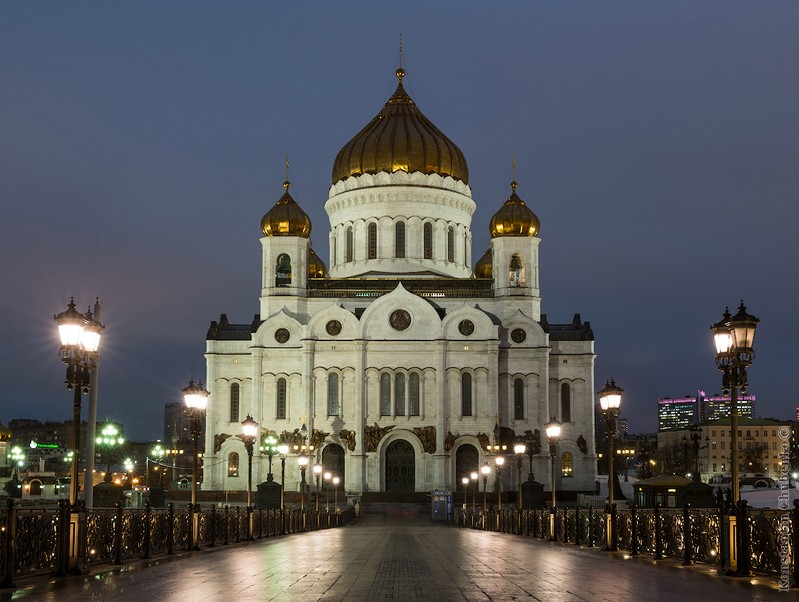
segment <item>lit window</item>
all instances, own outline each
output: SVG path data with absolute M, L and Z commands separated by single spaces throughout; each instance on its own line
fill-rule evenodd
M 573 477 L 573 460 L 571 452 L 564 452 L 561 457 L 561 477 Z

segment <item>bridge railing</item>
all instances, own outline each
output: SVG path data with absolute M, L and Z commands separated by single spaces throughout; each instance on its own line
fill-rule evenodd
M 684 564 L 702 563 L 716 566 L 725 574 L 748 576 L 752 573 L 779 576 L 781 586 L 799 587 L 799 500 L 791 510 L 750 509 L 745 502 L 733 508 L 726 504 L 718 509 L 694 509 L 687 505 L 681 509 L 607 507 L 603 510 L 590 507 L 518 510 L 514 507 L 499 510 L 466 507 L 462 523 L 465 527 L 521 535 L 591 547 L 600 546 L 609 551 L 624 550 L 632 555 L 649 554 L 656 559 L 669 558 L 680 560 Z
M 76 513 L 61 499 L 57 508 L 18 508 L 13 499 L 9 499 L 5 509 L 0 509 L 0 587 L 15 587 L 15 579 L 46 574 L 61 575 L 68 571 L 79 572 L 91 565 L 120 564 L 130 559 L 172 554 L 181 550 L 200 549 L 319 529 L 343 526 L 355 518 L 354 509 L 350 507 L 334 513 L 281 509 L 257 509 L 245 507 L 187 506 L 179 509 L 172 504 L 165 508 L 124 509 L 119 503 L 115 508 L 87 509 L 80 504 L 77 509 L 78 521 L 71 524 L 70 516 Z M 72 568 L 69 556 L 77 551 L 78 556 L 76 566 Z M 75 537 L 76 546 L 70 546 L 70 540 Z M 196 538 L 193 530 L 196 523 Z

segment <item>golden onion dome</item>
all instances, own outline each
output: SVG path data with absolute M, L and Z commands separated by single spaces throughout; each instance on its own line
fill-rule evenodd
M 340 150 L 335 160 L 332 172 L 333 184 L 350 176 L 402 171 L 409 173 L 419 172 L 453 177 L 468 185 L 468 166 L 461 150 L 428 119 L 421 112 L 405 90 L 402 83 L 405 73 L 401 66 L 397 71 L 398 87 L 377 116 L 373 119 Z
M 511 182 L 512 193 L 499 210 L 495 213 L 490 222 L 490 232 L 492 238 L 504 236 L 536 236 L 540 229 L 540 222 L 538 218 L 526 205 L 516 193 L 517 182 Z
M 308 260 L 308 278 L 325 278 L 327 275 L 327 269 L 325 264 L 313 249 L 314 248 L 309 247 Z
M 285 194 L 277 202 L 263 217 L 261 221 L 262 232 L 267 236 L 295 236 L 309 238 L 312 224 L 309 217 L 297 204 L 289 193 L 290 183 L 287 179 L 284 183 Z
M 474 278 L 493 278 L 493 261 L 491 249 L 489 248 L 477 262 L 474 267 Z

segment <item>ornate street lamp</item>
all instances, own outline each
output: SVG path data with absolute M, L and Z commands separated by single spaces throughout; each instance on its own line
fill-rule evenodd
M 496 473 L 496 477 L 498 484 L 497 490 L 498 496 L 498 511 L 501 512 L 502 508 L 502 488 L 501 469 L 505 462 L 505 457 L 502 455 L 495 455 Z
M 608 505 L 614 504 L 614 442 L 616 430 L 616 421 L 619 411 L 623 389 L 615 384 L 615 380 L 611 378 L 603 389 L 598 392 L 601 410 L 606 420 L 606 434 L 608 441 L 608 486 L 609 490 Z
M 487 511 L 487 480 L 491 470 L 490 466 L 487 464 L 483 464 L 480 469 L 480 471 L 483 476 L 483 509 L 484 515 Z
M 332 480 L 333 485 L 334 489 L 334 510 L 337 515 L 338 512 L 338 507 L 337 496 L 338 488 L 340 481 L 340 477 L 334 476 Z
M 209 393 L 204 387 L 202 381 L 195 383 L 192 378 L 187 386 L 182 389 L 185 403 L 188 411 L 190 422 L 190 433 L 192 440 L 193 451 L 192 456 L 192 474 L 191 501 L 193 512 L 195 510 L 197 495 L 198 465 L 198 442 L 202 429 L 202 418 L 207 406 Z
M 514 450 L 517 460 L 517 476 L 518 486 L 517 507 L 520 512 L 523 508 L 522 491 L 522 484 L 521 475 L 523 459 L 526 452 L 526 444 L 519 442 L 514 445 Z
M 476 494 L 478 487 L 478 480 L 479 476 L 477 471 L 472 471 L 470 474 L 470 479 L 472 483 L 472 514 L 474 515 L 476 508 Z
M 163 472 L 161 469 L 161 462 L 164 456 L 165 452 L 164 448 L 159 444 L 154 447 L 151 451 L 151 454 L 154 459 L 156 465 L 153 470 L 153 471 L 158 473 L 158 486 L 162 488 L 162 476 Z M 152 487 L 149 478 L 149 471 L 148 473 L 148 487 Z
M 319 510 L 319 505 L 320 483 L 320 478 L 322 474 L 323 470 L 323 466 L 318 462 L 313 465 L 313 471 L 315 479 L 316 491 L 316 495 L 315 510 L 318 514 Z
M 554 513 L 556 505 L 556 461 L 558 450 L 558 445 L 561 432 L 561 423 L 553 416 L 550 421 L 545 427 L 545 429 L 548 439 L 551 462 L 551 479 L 552 493 L 551 506 Z
M 309 462 L 309 458 L 304 452 L 299 455 L 298 460 L 298 464 L 300 468 L 301 474 L 300 493 L 301 491 L 301 511 L 304 512 L 304 497 L 306 485 L 306 481 L 305 477 L 306 473 L 306 469 Z
M 261 452 L 267 455 L 268 459 L 268 469 L 267 482 L 273 482 L 274 480 L 272 469 L 273 456 L 278 452 L 278 439 L 271 433 L 267 433 L 262 442 L 260 449 Z
M 102 428 L 99 435 L 95 439 L 96 446 L 105 450 L 106 456 L 106 472 L 104 480 L 107 482 L 112 482 L 111 463 L 111 458 L 114 449 L 124 444 L 126 440 L 122 436 L 116 424 L 112 423 L 106 423 Z
M 732 503 L 737 504 L 740 499 L 738 444 L 738 389 L 744 394 L 747 386 L 747 369 L 751 364 L 756 354 L 753 345 L 755 333 L 759 319 L 747 313 L 742 300 L 737 313 L 734 317 L 725 309 L 722 320 L 711 326 L 716 349 L 716 365 L 723 375 L 723 389 L 730 394 L 731 441 Z
M 462 477 L 463 493 L 463 502 L 462 507 L 464 518 L 467 510 L 467 501 L 468 489 L 470 481 L 469 476 Z
M 289 446 L 282 435 L 281 437 L 277 449 L 281 462 L 281 496 L 280 500 L 281 514 L 281 533 L 285 535 L 285 463 L 289 450 Z
M 58 329 L 61 343 L 60 350 L 62 361 L 67 364 L 66 375 L 67 390 L 74 390 L 73 404 L 72 449 L 73 454 L 70 477 L 70 503 L 74 508 L 78 495 L 78 474 L 81 404 L 81 392 L 87 393 L 89 391 L 92 369 L 96 368 L 100 341 L 104 326 L 94 319 L 90 309 L 84 314 L 78 313 L 72 297 L 67 310 L 54 316 Z
M 258 437 L 259 426 L 249 413 L 246 418 L 242 423 L 242 437 L 248 457 L 248 477 L 247 500 L 247 507 L 252 508 L 252 465 L 254 445 Z
M 323 476 L 324 478 L 325 486 L 326 508 L 326 512 L 329 516 L 329 485 L 331 481 L 332 477 L 332 473 L 330 471 L 326 471 Z

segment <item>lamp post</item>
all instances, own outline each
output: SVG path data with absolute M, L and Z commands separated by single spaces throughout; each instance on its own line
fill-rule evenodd
M 629 461 L 635 454 L 635 449 L 631 448 L 625 448 L 616 450 L 617 454 L 624 460 L 624 481 L 628 483 L 628 471 Z
M 495 455 L 496 473 L 496 478 L 498 482 L 498 511 L 501 512 L 502 508 L 502 488 L 501 469 L 505 462 L 505 457 L 502 455 Z
M 615 384 L 615 380 L 611 378 L 603 389 L 598 392 L 601 410 L 606 420 L 606 434 L 608 441 L 608 484 L 609 490 L 608 505 L 614 504 L 614 442 L 616 430 L 616 418 L 618 417 L 623 389 Z
M 252 508 L 252 464 L 255 440 L 257 440 L 259 426 L 249 413 L 243 422 L 242 420 L 242 437 L 248 457 L 248 476 L 247 499 L 247 507 Z
M 207 406 L 209 393 L 204 387 L 202 381 L 195 383 L 192 378 L 187 386 L 182 389 L 184 400 L 188 410 L 190 422 L 190 432 L 192 440 L 193 451 L 192 456 L 192 476 L 191 499 L 192 507 L 196 506 L 197 490 L 198 468 L 198 442 L 202 429 L 202 416 Z
M 545 425 L 545 429 L 548 439 L 551 462 L 551 487 L 552 493 L 551 502 L 550 525 L 550 540 L 555 540 L 555 524 L 556 502 L 556 472 L 557 448 L 561 431 L 561 424 L 553 415 L 549 423 Z
M 162 479 L 161 462 L 164 456 L 165 451 L 161 445 L 157 445 L 151 450 L 151 454 L 154 459 L 156 465 L 153 471 L 158 473 L 158 486 L 162 488 Z M 148 471 L 147 483 L 148 487 L 152 487 L 150 480 L 149 472 Z
M 464 518 L 467 510 L 467 499 L 468 491 L 470 480 L 468 476 L 462 477 L 463 492 L 463 500 L 462 509 Z
M 287 455 L 289 451 L 289 446 L 281 435 L 280 441 L 277 447 L 281 462 L 281 495 L 280 499 L 281 515 L 281 533 L 285 535 L 285 463 Z
M 487 480 L 490 473 L 491 469 L 488 464 L 483 464 L 480 469 L 480 471 L 483 476 L 483 509 L 484 515 L 487 511 Z
M 315 510 L 318 514 L 319 510 L 319 504 L 320 482 L 320 478 L 323 471 L 323 466 L 318 462 L 313 465 L 313 471 L 315 479 L 316 491 L 316 497 Z
M 329 485 L 331 481 L 332 477 L 332 473 L 330 471 L 326 471 L 323 476 L 325 483 L 326 505 L 326 513 L 330 514 L 329 513 Z
M 514 445 L 514 450 L 517 460 L 517 476 L 518 486 L 517 507 L 520 512 L 523 507 L 523 503 L 522 494 L 523 496 L 521 475 L 523 459 L 526 452 L 526 444 L 519 442 Z
M 104 480 L 107 482 L 112 482 L 111 469 L 111 459 L 114 448 L 123 445 L 125 441 L 115 423 L 106 423 L 102 428 L 99 436 L 96 437 L 95 442 L 98 447 L 105 450 L 106 456 L 106 472 Z
M 477 471 L 472 471 L 470 474 L 470 479 L 472 483 L 472 514 L 474 515 L 476 508 L 476 494 L 478 487 L 478 478 L 479 476 Z
M 73 455 L 70 476 L 70 504 L 74 508 L 78 495 L 78 469 L 80 436 L 81 392 L 89 392 L 92 371 L 97 365 L 100 340 L 104 327 L 100 322 L 94 319 L 90 309 L 84 314 L 78 312 L 72 298 L 66 311 L 54 316 L 58 329 L 61 343 L 60 350 L 62 361 L 67 365 L 66 378 L 67 390 L 74 390 L 73 403 L 72 448 Z
M 338 476 L 334 476 L 332 480 L 333 485 L 334 489 L 334 510 L 337 515 L 338 512 L 338 508 L 337 495 L 338 487 L 340 482 L 340 478 Z
M 751 364 L 755 355 L 753 344 L 755 333 L 759 319 L 747 313 L 742 300 L 737 313 L 734 317 L 725 309 L 722 320 L 711 326 L 716 349 L 715 361 L 718 368 L 723 373 L 723 389 L 730 392 L 731 443 L 732 501 L 735 506 L 740 499 L 739 466 L 738 457 L 738 390 L 745 394 L 747 383 L 747 369 Z
M 300 493 L 301 491 L 301 511 L 304 512 L 304 497 L 306 485 L 306 481 L 305 477 L 306 473 L 306 469 L 309 461 L 309 458 L 304 452 L 299 455 L 298 460 L 298 464 L 300 468 L 301 474 Z
M 262 442 L 260 449 L 261 452 L 267 455 L 268 459 L 268 469 L 267 482 L 273 482 L 274 480 L 272 469 L 272 465 L 273 457 L 278 450 L 278 441 L 272 433 L 267 433 Z
M 709 449 L 710 442 L 710 438 L 706 436 L 704 445 L 700 445 L 701 439 L 701 428 L 695 425 L 691 425 L 689 428 L 690 433 L 689 437 L 691 442 L 694 459 L 694 472 L 691 479 L 695 482 L 701 482 L 701 476 L 699 464 L 699 451 L 703 449 Z

